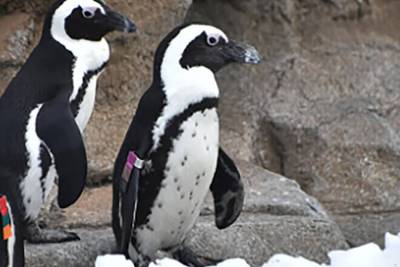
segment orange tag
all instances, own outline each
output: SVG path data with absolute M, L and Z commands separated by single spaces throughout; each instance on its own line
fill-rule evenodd
M 0 216 L 2 229 L 3 235 L 3 239 L 6 240 L 7 240 L 12 237 L 11 219 L 10 216 L 7 205 L 7 200 L 6 196 L 0 196 Z
M 12 232 L 11 225 L 8 225 L 4 227 L 3 230 L 3 239 L 6 240 L 7 240 L 12 237 Z

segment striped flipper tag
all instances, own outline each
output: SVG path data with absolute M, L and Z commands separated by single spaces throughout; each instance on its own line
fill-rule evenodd
M 7 200 L 6 196 L 0 196 L 0 211 L 2 226 L 3 235 L 2 235 L 4 240 L 7 240 L 12 237 L 11 221 L 9 212 L 8 211 Z
M 144 165 L 144 160 L 140 159 L 134 151 L 130 151 L 126 160 L 122 175 L 122 178 L 126 181 L 124 182 L 129 182 L 130 176 L 133 169 L 133 168 L 142 169 L 143 169 Z
M 126 188 L 131 176 L 132 170 L 135 168 L 139 169 L 143 169 L 144 165 L 144 160 L 140 159 L 134 151 L 130 151 L 128 154 L 122 173 L 122 188 L 121 186 L 122 192 L 126 192 Z

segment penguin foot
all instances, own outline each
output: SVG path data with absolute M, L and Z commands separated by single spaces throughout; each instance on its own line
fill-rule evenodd
M 28 225 L 26 231 L 26 235 L 25 237 L 28 242 L 33 244 L 46 243 L 61 243 L 65 242 L 78 241 L 80 240 L 79 236 L 75 233 L 61 230 L 43 229 L 42 229 L 35 223 Z
M 173 258 L 177 260 L 183 264 L 192 267 L 198 267 L 213 266 L 223 261 L 224 260 L 218 259 L 214 259 L 202 256 L 200 256 L 196 254 L 190 249 L 186 247 L 183 247 L 172 253 Z

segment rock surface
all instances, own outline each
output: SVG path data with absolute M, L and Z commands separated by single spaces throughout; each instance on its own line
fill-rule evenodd
M 268 258 L 277 253 L 287 253 L 291 255 L 304 255 L 318 261 L 325 261 L 327 252 L 333 249 L 347 248 L 347 244 L 339 228 L 333 220 L 331 220 L 321 205 L 314 198 L 309 196 L 301 190 L 298 184 L 294 181 L 250 164 L 239 164 L 245 186 L 246 195 L 244 211 L 237 222 L 230 227 L 222 231 L 218 230 L 213 223 L 214 218 L 209 204 L 203 211 L 202 216 L 188 239 L 189 246 L 201 255 L 211 256 L 215 258 L 228 258 L 239 257 L 244 259 L 253 266 L 261 266 Z
M 243 213 L 235 224 L 225 230 L 221 231 L 215 227 L 214 222 L 212 199 L 208 198 L 199 221 L 187 240 L 188 245 L 197 252 L 203 255 L 221 258 L 241 257 L 245 259 L 253 266 L 259 266 L 275 253 L 288 253 L 292 255 L 300 255 L 321 261 L 326 260 L 326 253 L 333 249 L 347 248 L 346 242 L 336 223 L 329 218 L 320 204 L 313 198 L 302 191 L 297 183 L 284 177 L 274 174 L 259 167 L 243 162 L 240 167 L 247 193 Z M 87 190 L 76 205 L 62 212 L 51 212 L 44 221 L 47 226 L 52 228 L 81 229 L 97 229 L 95 230 L 78 230 L 83 242 L 75 243 L 59 244 L 54 246 L 28 246 L 28 259 L 31 267 L 63 266 L 86 267 L 93 263 L 96 255 L 112 252 L 114 245 L 114 238 L 110 231 L 111 187 L 106 187 Z M 60 265 L 45 265 L 49 262 L 56 262 Z
M 109 253 L 115 249 L 114 246 L 112 230 L 108 228 L 107 229 L 103 229 L 79 229 L 74 231 L 79 234 L 82 241 L 57 244 L 35 245 L 30 244 L 26 246 L 26 266 L 37 267 L 93 267 L 95 260 L 98 255 Z
M 222 27 L 233 38 L 247 41 L 259 48 L 264 56 L 264 63 L 256 68 L 234 67 L 224 71 L 219 76 L 222 98 L 221 113 L 223 133 L 226 138 L 221 139 L 231 154 L 252 161 L 266 168 L 297 180 L 305 191 L 314 196 L 332 213 L 336 216 L 349 242 L 355 245 L 371 241 L 389 231 L 396 232 L 400 231 L 400 221 L 395 219 L 400 215 L 400 156 L 399 136 L 400 116 L 398 105 L 399 95 L 400 34 L 396 27 L 400 22 L 396 14 L 400 9 L 400 2 L 394 1 L 309 0 L 303 1 L 280 0 L 224 1 L 194 1 L 188 20 L 203 21 Z M 378 228 L 377 224 L 385 227 Z

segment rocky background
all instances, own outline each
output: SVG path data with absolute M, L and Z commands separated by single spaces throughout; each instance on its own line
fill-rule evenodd
M 52 246 L 28 246 L 28 266 L 90 266 L 96 254 L 109 252 L 114 246 L 109 224 L 110 194 L 109 179 L 115 156 L 141 95 L 150 83 L 153 52 L 161 38 L 175 26 L 185 21 L 205 22 L 221 27 L 233 39 L 245 41 L 256 46 L 264 56 L 264 62 L 258 66 L 230 66 L 217 75 L 222 95 L 220 113 L 222 124 L 222 145 L 239 163 L 248 192 L 245 210 L 238 223 L 221 233 L 213 226 L 212 209 L 208 203 L 188 243 L 207 256 L 222 257 L 242 256 L 255 266 L 267 260 L 272 254 L 282 252 L 324 261 L 326 251 L 359 245 L 371 241 L 382 242 L 383 232 L 400 232 L 400 104 L 400 15 L 400 0 L 154 0 L 150 1 L 128 0 L 122 1 L 108 0 L 107 3 L 133 18 L 139 27 L 139 33 L 131 36 L 113 35 L 109 38 L 113 48 L 111 63 L 101 78 L 97 94 L 96 110 L 86 131 L 86 139 L 90 165 L 90 185 L 77 205 L 65 211 L 52 211 L 42 222 L 49 227 L 77 228 L 83 238 L 83 242 Z M 38 40 L 43 14 L 51 1 L 0 0 L 0 93 L 8 83 Z

